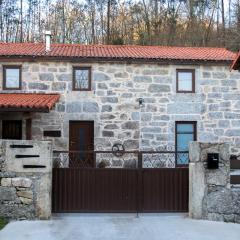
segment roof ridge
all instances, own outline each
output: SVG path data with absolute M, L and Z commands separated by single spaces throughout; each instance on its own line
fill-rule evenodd
M 130 44 L 122 45 L 104 44 L 90 44 L 72 43 L 51 43 L 52 45 L 57 46 L 73 46 L 96 47 L 111 47 L 115 48 L 122 47 L 131 47 L 154 48 L 154 47 L 161 48 L 182 48 L 187 49 L 185 48 L 192 49 L 215 49 L 226 50 L 232 52 L 232 51 L 226 48 L 222 47 L 201 46 L 176 46 L 158 45 L 144 45 Z M 20 44 L 24 45 L 27 44 L 40 45 L 44 45 L 44 43 L 42 42 L 4 42 L 0 42 L 0 44 Z

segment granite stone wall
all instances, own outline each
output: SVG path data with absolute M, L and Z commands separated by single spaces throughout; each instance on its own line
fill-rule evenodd
M 16 219 L 20 220 L 25 219 L 49 219 L 51 215 L 51 209 L 52 163 L 52 149 L 50 141 L 30 141 L 2 140 L 0 142 L 0 217 L 4 217 L 8 219 Z M 33 155 L 40 155 L 40 157 L 22 158 L 15 158 L 16 154 Z M 10 146 L 15 144 L 23 146 L 28 145 L 34 146 L 31 148 L 11 148 Z M 43 168 L 23 168 L 25 164 L 38 166 L 39 165 L 46 166 Z
M 230 160 L 229 144 L 223 143 L 208 143 L 190 142 L 189 155 L 190 159 L 189 170 L 189 216 L 198 219 L 206 219 L 216 221 L 235 222 L 240 224 L 240 190 L 239 186 L 230 185 Z M 207 169 L 207 153 L 219 153 L 219 169 Z
M 121 143 L 125 145 L 126 150 L 161 150 L 166 149 L 173 150 L 175 142 L 175 121 L 197 121 L 197 136 L 199 141 L 230 142 L 232 152 L 238 152 L 240 145 L 240 73 L 236 71 L 229 72 L 229 65 L 180 65 L 140 64 L 112 63 L 89 63 L 84 64 L 61 62 L 22 62 L 22 68 L 23 92 L 56 92 L 61 94 L 61 99 L 50 113 L 39 113 L 31 114 L 33 126 L 32 130 L 33 138 L 38 140 L 47 139 L 53 139 L 54 150 L 68 150 L 69 134 L 69 120 L 94 120 L 95 150 L 110 150 L 114 143 Z M 86 92 L 72 91 L 72 66 L 92 66 L 92 91 Z M 196 69 L 196 93 L 176 93 L 176 69 Z M 58 138 L 43 138 L 43 130 L 61 130 L 62 137 Z M 4 113 L 0 118 L 20 118 L 29 116 Z M 139 97 L 144 99 L 144 105 L 140 107 L 138 101 Z M 12 64 L 4 62 L 0 66 L 2 72 L 2 65 Z M 2 80 L 2 74 L 0 74 L 0 84 Z

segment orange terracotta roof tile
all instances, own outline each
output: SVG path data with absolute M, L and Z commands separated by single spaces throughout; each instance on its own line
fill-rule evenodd
M 32 111 L 39 112 L 37 111 L 44 112 L 49 112 L 58 100 L 59 100 L 60 96 L 59 94 L 47 94 L 27 93 L 0 93 L 0 111 Z
M 139 59 L 158 60 L 175 60 L 210 61 L 232 61 L 236 57 L 236 53 L 227 50 L 223 48 L 199 47 L 179 47 L 157 46 L 122 45 L 92 45 L 70 44 L 51 44 L 51 51 L 47 52 L 45 50 L 45 45 L 42 43 L 0 43 L 0 57 L 25 57 L 40 58 L 44 57 L 53 58 L 95 58 L 117 60 Z

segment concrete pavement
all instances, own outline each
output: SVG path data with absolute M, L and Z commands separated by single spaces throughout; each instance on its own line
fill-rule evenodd
M 0 240 L 100 240 L 98 239 L 107 240 L 240 240 L 240 224 L 204 221 L 200 220 L 192 220 L 181 214 L 142 214 L 138 217 L 134 214 L 64 214 L 55 216 L 49 221 L 24 221 L 12 222 L 5 227 L 0 233 Z

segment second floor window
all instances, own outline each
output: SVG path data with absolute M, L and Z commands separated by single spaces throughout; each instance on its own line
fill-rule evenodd
M 3 89 L 6 90 L 20 90 L 21 88 L 21 66 L 3 66 Z
M 176 72 L 177 76 L 176 77 L 177 82 L 176 87 L 177 93 L 194 93 L 195 91 L 195 70 L 193 69 L 177 69 Z
M 73 70 L 73 90 L 80 91 L 90 91 L 91 89 L 91 67 L 74 67 Z

